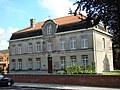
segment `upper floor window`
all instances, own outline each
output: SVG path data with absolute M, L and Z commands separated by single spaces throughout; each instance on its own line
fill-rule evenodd
M 65 39 L 60 39 L 60 50 L 65 50 Z
M 42 47 L 41 42 L 36 42 L 36 52 L 38 52 L 42 51 Z
M 12 55 L 15 55 L 16 53 L 16 46 L 14 44 L 12 47 Z
M 52 26 L 53 25 L 49 24 L 47 26 L 47 35 L 51 35 L 52 33 Z
M 76 49 L 76 39 L 75 38 L 71 38 L 70 41 L 70 45 L 71 49 Z
M 102 41 L 102 49 L 105 49 L 105 38 L 103 38 Z
M 52 42 L 48 42 L 47 45 L 47 47 L 48 51 L 52 51 Z
M 88 48 L 88 39 L 86 37 L 82 37 L 81 42 L 81 48 L 84 48 L 82 49 L 87 48 Z
M 18 46 L 18 54 L 21 54 L 22 52 L 22 45 L 20 43 Z
M 33 52 L 33 47 L 32 43 L 29 43 L 28 46 L 28 52 L 31 53 Z

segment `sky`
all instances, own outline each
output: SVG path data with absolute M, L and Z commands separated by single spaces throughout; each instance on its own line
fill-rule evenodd
M 30 19 L 36 19 L 36 22 L 39 22 L 44 21 L 48 19 L 56 18 L 60 17 L 67 16 L 69 12 L 69 8 L 72 8 L 70 9 L 75 10 L 76 6 L 72 6 L 74 5 L 72 4 L 78 0 L 0 0 L 0 50 L 3 50 L 8 49 L 9 44 L 9 40 L 12 34 L 13 33 L 24 28 L 28 27 L 30 24 Z

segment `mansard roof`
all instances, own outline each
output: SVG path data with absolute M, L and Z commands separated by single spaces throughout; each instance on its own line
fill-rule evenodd
M 53 19 L 54 22 L 58 25 L 57 32 L 56 33 L 69 31 L 79 29 L 86 28 L 86 23 L 85 25 L 86 20 L 85 22 L 85 16 L 81 15 L 75 15 L 77 16 L 70 15 L 72 16 L 67 16 L 59 18 Z M 9 39 L 11 40 L 25 38 L 36 36 L 38 36 L 42 35 L 42 26 L 45 22 L 44 20 L 43 22 L 39 22 L 34 25 L 34 27 L 27 27 L 12 34 L 11 38 Z
M 61 25 L 72 23 L 76 22 L 81 21 L 86 18 L 84 17 L 86 16 L 80 15 L 75 15 L 77 16 L 71 15 L 69 16 L 67 16 L 54 19 L 53 20 L 56 24 Z M 45 22 L 45 21 L 41 22 L 36 23 L 34 27 L 30 27 L 30 26 L 23 29 L 15 33 L 17 33 L 24 32 L 34 30 L 40 29 Z

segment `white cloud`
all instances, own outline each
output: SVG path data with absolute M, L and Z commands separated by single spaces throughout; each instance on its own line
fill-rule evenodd
M 0 39 L 4 34 L 4 29 L 0 27 Z
M 50 17 L 60 17 L 63 16 L 68 15 L 69 11 L 69 7 L 73 7 L 73 2 L 70 0 L 37 0 L 39 5 L 43 7 L 44 8 L 45 8 L 49 11 L 50 15 Z M 51 16 L 51 15 L 52 15 L 53 16 Z
M 12 34 L 13 33 L 19 30 L 18 28 L 15 28 L 11 26 L 9 28 L 8 26 L 8 31 L 11 36 Z
M 0 50 L 8 49 L 9 44 L 8 41 L 4 40 L 1 40 L 0 45 Z
M 15 28 L 11 26 L 6 29 L 6 30 L 0 27 L 0 36 L 1 34 L 0 41 L 0 50 L 8 49 L 9 43 L 8 42 L 12 34 L 13 33 L 19 30 L 18 28 Z

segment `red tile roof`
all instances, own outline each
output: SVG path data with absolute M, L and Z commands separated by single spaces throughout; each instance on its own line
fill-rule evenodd
M 72 23 L 80 21 L 86 18 L 84 17 L 86 16 L 80 15 L 75 15 L 77 16 L 71 15 L 69 16 L 67 16 L 54 19 L 53 20 L 56 24 L 60 25 Z M 33 30 L 40 29 L 42 25 L 43 25 L 45 21 L 41 22 L 36 23 L 34 27 L 30 27 L 30 26 L 19 31 L 15 32 L 16 33 L 24 32 Z

